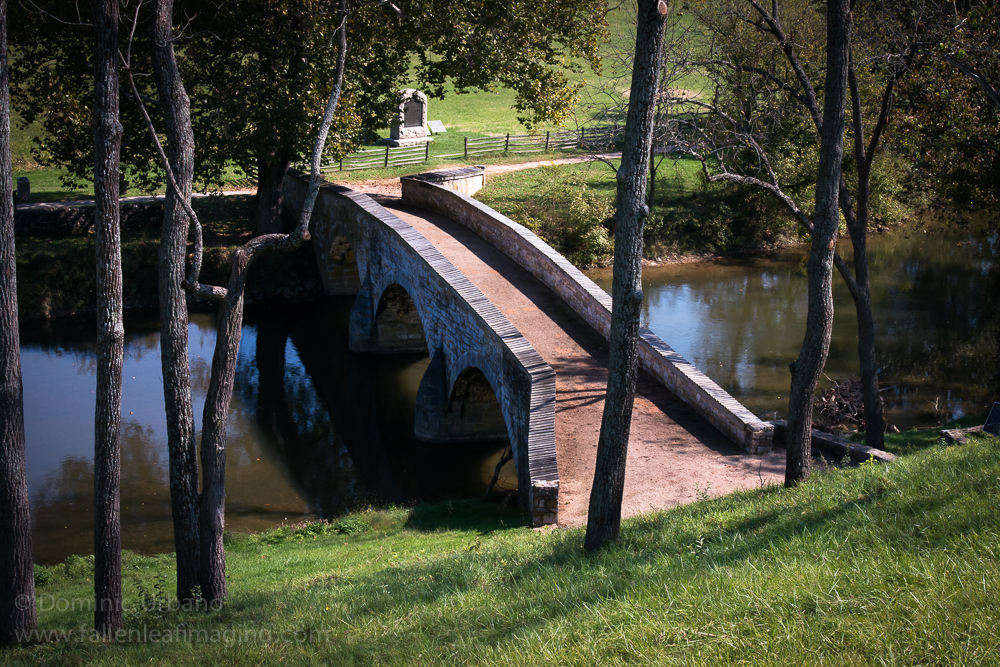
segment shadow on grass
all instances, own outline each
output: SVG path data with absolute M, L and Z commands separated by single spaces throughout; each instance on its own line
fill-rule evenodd
M 517 502 L 516 496 L 511 496 L 497 502 L 478 500 L 458 500 L 418 504 L 412 508 L 403 528 L 423 532 L 436 532 L 452 530 L 474 531 L 480 535 L 487 535 L 496 531 L 531 526 L 530 516 Z

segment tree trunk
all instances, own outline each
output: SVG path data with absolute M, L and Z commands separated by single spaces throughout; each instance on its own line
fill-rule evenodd
M 883 96 L 880 113 L 873 131 L 870 145 L 866 149 L 860 88 L 852 60 L 849 64 L 848 82 L 851 95 L 855 159 L 858 166 L 858 184 L 856 209 L 842 174 L 840 181 L 840 204 L 852 242 L 855 284 L 852 294 L 854 300 L 858 325 L 858 346 L 862 393 L 864 405 L 866 446 L 883 450 L 885 425 L 881 397 L 878 385 L 878 370 L 875 348 L 875 326 L 871 308 L 870 277 L 867 252 L 871 167 L 879 141 L 888 122 L 895 82 L 895 74 L 887 84 Z
M 6 24 L 7 0 L 0 0 L 0 182 L 7 185 L 0 190 L 0 580 L 4 581 L 0 595 L 0 644 L 27 638 L 37 625 L 32 557 L 31 524 L 26 476 L 22 384 L 19 350 L 14 232 L 13 175 L 10 148 L 10 116 Z
M 794 486 L 808 479 L 811 471 L 811 425 L 816 386 L 828 354 L 833 318 L 832 281 L 833 258 L 839 221 L 838 207 L 846 105 L 847 71 L 851 39 L 851 18 L 849 0 L 829 0 L 827 24 L 827 65 L 826 92 L 821 133 L 821 149 L 816 190 L 816 208 L 808 270 L 808 309 L 805 338 L 797 360 L 793 363 L 789 407 L 787 454 L 785 486 Z
M 650 149 L 647 190 L 646 204 L 650 214 L 655 207 L 656 187 L 656 180 L 658 168 L 658 163 L 654 152 L 656 147 L 651 142 Z
M 97 351 L 94 478 L 95 490 L 94 538 L 95 560 L 95 630 L 108 638 L 124 627 L 121 582 L 120 485 L 120 461 L 122 374 L 124 342 L 119 202 L 121 127 L 119 120 L 118 23 L 118 0 L 100 0 L 96 15 L 94 135 L 95 139 L 95 219 Z
M 193 407 L 188 356 L 188 311 L 183 286 L 189 221 L 180 198 L 168 187 L 159 253 L 159 294 L 161 329 L 160 345 L 168 445 L 171 506 L 177 562 L 177 596 L 181 601 L 193 599 L 199 586 L 199 525 L 198 470 Z M 153 4 L 152 45 L 153 68 L 165 121 L 169 161 L 178 186 L 184 196 L 190 198 L 193 177 L 194 143 L 188 99 L 175 60 L 172 44 L 172 16 L 173 0 L 155 0 Z
M 284 232 L 282 225 L 283 192 L 282 188 L 284 177 L 290 163 L 288 157 L 279 149 L 272 147 L 257 159 L 258 169 L 257 211 L 255 234 L 259 235 Z
M 647 172 L 652 140 L 652 123 L 661 62 L 668 4 L 662 0 L 640 0 L 637 15 L 636 47 L 622 161 L 617 174 L 617 207 L 615 221 L 615 253 L 612 294 L 613 304 L 608 381 L 596 462 L 595 475 L 590 498 L 585 550 L 593 551 L 618 538 L 620 527 L 621 507 L 637 369 L 637 351 L 640 308 L 642 303 L 641 280 L 641 264 L 644 222 L 649 213 L 646 203 Z
M 853 259 L 856 287 L 853 294 L 858 325 L 858 347 L 862 394 L 864 406 L 866 446 L 883 450 L 885 426 L 881 395 L 879 391 L 878 370 L 875 346 L 875 326 L 871 307 L 870 284 L 870 274 L 866 247 L 869 193 L 869 171 L 859 175 L 857 217 L 845 216 L 853 248 Z M 841 188 L 841 196 L 846 196 L 846 188 Z
M 201 452 L 203 483 L 200 512 L 201 564 L 200 577 L 202 598 L 209 603 L 223 601 L 227 598 L 223 537 L 225 522 L 225 478 L 227 423 L 235 376 L 236 365 L 241 336 L 243 308 L 243 285 L 246 269 L 245 265 L 240 267 L 242 253 L 237 251 L 234 260 L 233 277 L 229 283 L 239 283 L 238 294 L 233 290 L 233 299 L 221 302 L 218 316 L 218 330 L 212 366 L 211 379 L 204 407 Z

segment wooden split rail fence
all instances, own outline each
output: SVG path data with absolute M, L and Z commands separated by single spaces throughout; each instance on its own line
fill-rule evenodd
M 614 147 L 622 130 L 596 128 L 555 132 L 533 135 L 507 135 L 493 137 L 465 138 L 464 151 L 459 153 L 432 155 L 438 159 L 461 158 L 490 153 L 521 154 L 552 151 L 581 149 L 604 152 Z M 432 156 L 430 151 L 431 143 L 419 146 L 389 147 L 359 150 L 338 161 L 328 162 L 321 167 L 321 172 L 349 171 L 427 163 Z M 303 165 L 307 170 L 309 165 Z

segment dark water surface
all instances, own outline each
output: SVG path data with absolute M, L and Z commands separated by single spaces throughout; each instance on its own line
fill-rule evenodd
M 347 323 L 352 296 L 292 307 L 260 307 L 247 311 L 228 429 L 226 530 L 256 531 L 313 516 L 328 517 L 370 502 L 391 503 L 482 495 L 500 455 L 498 445 L 426 445 L 412 439 L 416 390 L 429 360 L 422 355 L 360 356 L 347 350 Z M 93 321 L 66 320 L 21 327 L 28 475 L 36 563 L 50 564 L 73 554 L 92 554 L 93 471 L 95 362 Z M 173 551 L 168 484 L 168 460 L 156 320 L 127 318 L 123 394 L 122 457 L 122 547 L 145 553 Z M 208 314 L 191 314 L 189 344 L 196 417 L 200 428 L 202 403 L 207 390 L 215 338 L 215 317 Z M 517 483 L 510 463 L 500 485 L 508 489 Z
M 882 385 L 887 403 L 886 419 L 901 428 L 932 424 L 984 410 L 994 400 L 983 388 L 982 360 L 992 342 L 983 328 L 990 311 L 1000 307 L 997 296 L 988 291 L 988 273 L 1000 256 L 998 235 L 960 227 L 952 229 L 917 230 L 904 229 L 869 239 L 873 305 Z M 787 414 L 790 363 L 796 359 L 805 332 L 807 247 L 799 247 L 761 257 L 643 268 L 644 307 L 641 320 L 670 345 L 758 415 L 765 418 L 783 417 Z M 834 274 L 835 323 L 825 374 L 835 380 L 859 375 L 855 308 L 841 276 Z M 611 292 L 611 270 L 587 272 L 599 285 Z M 838 250 L 850 262 L 851 246 L 842 242 Z M 823 377 L 819 388 L 830 387 L 830 381 Z

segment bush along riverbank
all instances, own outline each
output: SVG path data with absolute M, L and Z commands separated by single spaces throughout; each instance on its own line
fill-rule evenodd
M 23 321 L 92 313 L 95 305 L 96 276 L 93 233 L 85 215 L 67 214 L 66 210 L 56 208 L 48 216 L 36 211 L 23 223 L 16 239 L 19 320 Z M 123 297 L 126 310 L 156 309 L 158 305 L 158 255 L 162 204 L 156 203 L 133 211 L 123 226 L 122 243 Z M 254 210 L 252 194 L 194 199 L 193 204 L 204 226 L 205 246 L 201 281 L 225 286 L 229 272 L 229 259 L 236 246 L 249 238 Z M 302 299 L 321 295 L 322 289 L 311 245 L 307 243 L 295 252 L 263 256 L 250 271 L 247 286 L 247 302 L 270 298 Z M 189 297 L 190 306 L 197 308 L 211 307 L 207 302 Z
M 967 445 L 945 447 L 937 431 L 889 435 L 890 448 L 905 453 L 897 462 L 818 471 L 810 482 L 795 489 L 762 487 L 626 520 L 619 544 L 594 556 L 583 555 L 583 530 L 532 530 L 518 509 L 472 501 L 358 512 L 330 524 L 292 525 L 258 535 L 226 535 L 230 600 L 221 610 L 182 610 L 169 599 L 174 575 L 171 556 L 125 556 L 126 633 L 108 646 L 91 635 L 92 560 L 80 557 L 38 572 L 40 643 L 8 648 L 0 656 L 4 664 L 391 664 L 395 665 L 726 664 L 991 664 L 1000 645 L 1000 438 L 973 437 Z

